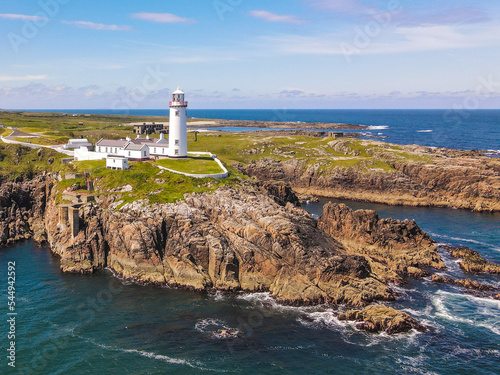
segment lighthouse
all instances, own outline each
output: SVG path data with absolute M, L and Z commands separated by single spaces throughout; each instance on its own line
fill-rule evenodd
M 178 158 L 182 158 L 187 157 L 187 122 L 186 113 L 188 104 L 184 97 L 185 93 L 178 88 L 177 90 L 172 93 L 172 101 L 170 101 L 169 136 L 169 157 Z

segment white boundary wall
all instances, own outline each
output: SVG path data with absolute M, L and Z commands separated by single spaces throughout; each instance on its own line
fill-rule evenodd
M 159 169 L 166 170 L 170 172 L 196 178 L 206 178 L 223 179 L 228 177 L 229 173 L 221 161 L 213 154 L 209 152 L 188 152 L 188 155 L 207 155 L 211 157 L 219 165 L 223 172 L 224 173 L 212 174 L 194 174 L 186 173 L 170 169 L 160 166 L 158 166 Z

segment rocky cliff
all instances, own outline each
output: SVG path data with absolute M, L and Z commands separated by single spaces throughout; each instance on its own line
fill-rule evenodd
M 51 187 L 50 179 L 43 175 L 27 181 L 9 181 L 0 185 L 0 247 L 9 245 L 13 243 L 33 237 L 40 242 L 44 241 L 45 237 L 45 228 L 43 220 L 47 198 L 47 193 Z
M 318 222 L 318 227 L 338 240 L 352 253 L 367 256 L 370 260 L 378 263 L 377 268 L 380 273 L 380 277 L 388 281 L 396 281 L 397 277 L 387 270 L 380 269 L 380 263 L 399 275 L 406 275 L 417 277 L 427 275 L 426 268 L 444 269 L 444 265 L 431 238 L 419 228 L 415 221 L 387 219 L 379 219 L 378 214 L 372 210 L 362 210 L 354 211 L 343 204 L 335 204 L 330 202 L 324 206 L 323 213 Z
M 50 207 L 46 218 L 49 238 L 53 251 L 61 257 L 61 268 L 68 272 L 89 272 L 108 267 L 124 277 L 148 283 L 173 285 L 197 289 L 215 288 L 225 290 L 269 291 L 280 301 L 292 304 L 334 303 L 362 306 L 376 300 L 393 300 L 394 292 L 376 277 L 366 257 L 350 254 L 342 244 L 318 228 L 316 222 L 302 209 L 290 203 L 278 202 L 288 195 L 286 189 L 245 185 L 237 188 L 221 188 L 214 193 L 186 195 L 184 202 L 150 206 L 141 201 L 126 205 L 116 212 L 114 203 L 107 208 L 89 204 L 82 208 L 82 231 L 72 240 L 69 229 L 59 231 L 54 207 Z M 279 194 L 269 194 L 269 189 Z
M 343 206 L 327 205 L 323 216 L 317 221 L 298 206 L 296 197 L 287 184 L 270 182 L 243 183 L 238 186 L 220 188 L 213 193 L 187 194 L 184 200 L 173 204 L 150 204 L 146 201 L 138 201 L 121 206 L 115 195 L 82 205 L 80 209 L 80 232 L 73 239 L 71 229 L 60 225 L 56 197 L 60 192 L 50 176 L 41 176 L 29 182 L 4 184 L 0 192 L 2 234 L 5 244 L 32 236 L 41 241 L 47 239 L 54 254 L 59 255 L 63 272 L 89 273 L 108 268 L 123 277 L 145 283 L 175 286 L 203 290 L 214 288 L 222 290 L 270 291 L 279 302 L 297 305 L 327 303 L 363 307 L 375 301 L 394 300 L 396 295 L 388 286 L 388 282 L 400 282 L 403 275 L 421 276 L 427 267 L 441 268 L 442 264 L 429 237 L 419 229 L 414 222 L 382 220 L 372 211 L 352 211 Z M 403 330 L 416 327 L 406 317 L 391 313 L 390 321 L 402 323 Z M 362 316 L 365 322 L 370 320 L 370 309 Z
M 390 169 L 338 166 L 332 167 L 320 162 L 312 163 L 307 159 L 278 160 L 269 158 L 261 158 L 246 164 L 241 164 L 237 167 L 244 173 L 262 180 L 278 180 L 290 183 L 294 190 L 302 194 L 370 201 L 397 205 L 454 207 L 482 211 L 500 211 L 500 162 L 494 158 L 469 156 L 464 152 L 448 150 L 435 150 L 415 146 L 414 154 L 408 154 L 406 159 L 396 157 L 392 154 L 381 152 L 374 156 L 372 162 L 381 161 Z M 345 146 L 346 160 L 356 160 L 357 151 Z M 342 151 L 343 141 L 335 141 L 335 150 Z

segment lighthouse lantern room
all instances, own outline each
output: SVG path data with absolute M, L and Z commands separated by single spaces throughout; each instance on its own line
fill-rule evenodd
M 188 103 L 186 102 L 184 97 L 185 93 L 178 88 L 177 90 L 172 93 L 172 101 L 170 101 L 169 135 L 169 157 L 180 158 L 187 157 L 187 119 L 186 114 Z

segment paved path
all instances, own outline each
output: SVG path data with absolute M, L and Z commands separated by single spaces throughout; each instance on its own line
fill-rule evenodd
M 39 135 L 35 134 L 26 133 L 21 131 L 17 128 L 12 128 L 13 132 L 8 136 L 6 137 L 13 138 L 18 137 L 22 137 L 33 138 L 40 137 Z
M 47 148 L 52 149 L 60 153 L 62 153 L 69 156 L 74 156 L 74 151 L 66 150 L 63 147 L 63 145 L 51 145 L 51 146 L 35 144 L 17 141 L 10 139 L 10 137 L 11 136 L 7 137 L 0 136 L 0 141 L 1 139 L 4 143 L 13 144 L 17 144 L 29 147 L 35 149 L 42 148 Z

